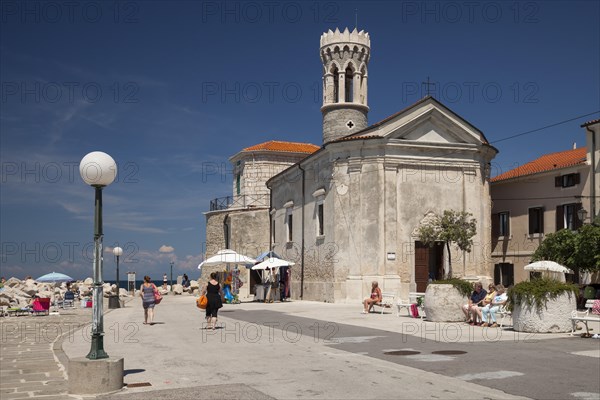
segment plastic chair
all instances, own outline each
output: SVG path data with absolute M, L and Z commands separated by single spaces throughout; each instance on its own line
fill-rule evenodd
M 51 298 L 35 298 L 32 304 L 32 309 L 31 311 L 33 315 L 49 315 L 50 303 Z

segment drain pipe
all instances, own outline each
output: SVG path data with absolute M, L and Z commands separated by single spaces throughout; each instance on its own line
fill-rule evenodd
M 273 242 L 273 231 L 272 233 L 273 225 L 273 216 L 272 212 L 273 208 L 273 193 L 271 187 L 267 185 L 267 187 L 269 190 L 269 251 L 272 252 L 273 250 L 274 243 Z
M 590 151 L 591 155 L 591 163 L 592 167 L 591 172 L 591 177 L 590 181 L 591 185 L 591 193 L 590 191 L 591 199 L 590 206 L 591 222 L 593 223 L 596 217 L 596 189 L 595 185 L 596 165 L 595 155 L 596 147 L 596 136 L 594 130 L 590 130 L 589 126 L 586 126 L 586 130 L 591 133 L 591 147 Z
M 301 278 L 300 299 L 303 299 L 304 283 L 304 271 L 305 257 L 304 259 L 305 253 L 305 242 L 304 238 L 305 234 L 305 223 L 304 219 L 305 207 L 305 171 L 299 162 L 298 167 L 302 172 L 302 201 L 301 205 L 302 209 L 301 216 Z

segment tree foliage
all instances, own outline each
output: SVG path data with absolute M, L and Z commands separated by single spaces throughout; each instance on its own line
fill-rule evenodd
M 418 230 L 418 236 L 420 241 L 431 247 L 437 242 L 445 242 L 447 250 L 449 266 L 447 278 L 452 278 L 452 269 L 450 249 L 450 243 L 455 243 L 460 250 L 470 252 L 473 244 L 473 238 L 476 234 L 476 218 L 471 218 L 472 214 L 464 211 L 444 210 L 442 215 L 436 215 L 434 218 L 420 226 Z
M 556 232 L 548 234 L 533 255 L 532 261 L 545 260 L 554 261 L 569 268 L 581 271 L 595 272 L 600 271 L 600 225 L 595 225 L 586 224 L 579 228 L 576 232 L 568 229 L 563 229 Z

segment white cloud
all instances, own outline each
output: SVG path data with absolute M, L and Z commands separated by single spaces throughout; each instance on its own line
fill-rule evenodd
M 172 253 L 174 251 L 174 247 L 165 245 L 163 245 L 159 248 L 159 252 L 164 253 Z

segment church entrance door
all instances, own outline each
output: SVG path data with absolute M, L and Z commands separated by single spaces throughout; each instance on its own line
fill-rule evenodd
M 443 279 L 443 242 L 436 242 L 434 246 L 430 247 L 417 240 L 415 243 L 415 276 L 416 290 L 419 292 L 425 292 L 425 291 L 430 279 L 435 280 Z

